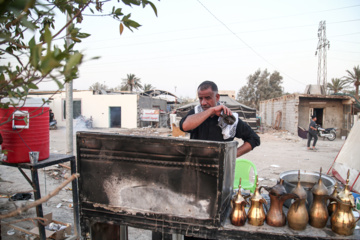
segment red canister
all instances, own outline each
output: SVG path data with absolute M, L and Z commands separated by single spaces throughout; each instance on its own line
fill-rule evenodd
M 48 104 L 44 104 L 43 98 L 28 98 L 24 101 L 12 100 L 17 104 L 6 109 L 0 109 L 0 132 L 3 139 L 2 150 L 6 152 L 6 162 L 13 163 L 21 163 L 30 162 L 29 156 L 29 152 L 34 151 L 39 151 L 39 161 L 49 158 L 49 108 Z M 4 103 L 11 101 L 9 98 L 5 98 L 0 101 Z

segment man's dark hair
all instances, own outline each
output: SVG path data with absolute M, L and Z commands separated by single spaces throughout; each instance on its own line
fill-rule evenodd
M 312 119 L 316 118 L 316 115 L 312 115 Z
M 217 93 L 218 92 L 218 88 L 216 84 L 214 82 L 210 81 L 206 81 L 202 82 L 198 87 L 198 90 L 204 90 L 210 88 L 211 88 L 213 92 Z

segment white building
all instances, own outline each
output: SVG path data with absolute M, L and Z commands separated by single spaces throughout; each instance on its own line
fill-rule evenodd
M 93 127 L 100 128 L 135 128 L 148 125 L 148 123 L 141 121 L 141 113 L 143 109 L 152 110 L 159 110 L 164 115 L 166 112 L 166 100 L 156 99 L 150 97 L 142 96 L 136 93 L 108 93 L 104 91 L 100 91 L 98 92 L 90 90 L 80 91 L 74 90 L 73 92 L 74 120 L 81 115 L 87 118 L 93 117 Z M 49 105 L 53 112 L 57 121 L 59 127 L 66 127 L 66 92 L 59 92 L 55 94 L 52 92 L 34 92 L 30 94 L 34 97 L 40 97 L 44 99 L 50 99 Z

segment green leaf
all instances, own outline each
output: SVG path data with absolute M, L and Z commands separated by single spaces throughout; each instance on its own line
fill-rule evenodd
M 35 45 L 35 46 L 30 48 L 30 61 L 31 65 L 35 67 L 36 69 L 38 68 L 41 55 L 42 47 L 41 45 Z
M 33 48 L 36 44 L 35 40 L 35 36 L 31 38 L 28 44 L 29 46 L 29 48 Z
M 122 2 L 126 5 L 131 6 L 131 1 L 129 0 L 122 0 Z
M 41 69 L 40 69 L 43 74 L 47 74 L 55 68 L 59 67 L 61 66 L 60 61 L 57 61 L 51 54 L 48 54 L 42 59 L 41 64 Z
M 5 81 L 5 77 L 3 73 L 1 73 L 0 76 L 0 83 L 6 82 Z
M 72 68 L 80 63 L 81 63 L 81 62 L 83 55 L 80 53 L 76 53 L 72 55 L 68 61 L 65 67 L 64 71 L 67 76 L 70 72 L 70 71 Z
M 28 123 L 28 119 L 26 115 L 23 119 L 25 123 L 26 126 Z
M 72 37 L 71 40 L 75 42 L 81 42 L 81 40 L 75 37 Z
M 47 44 L 48 49 L 48 53 L 51 49 L 51 42 L 52 38 L 51 33 L 48 27 L 46 26 L 45 28 L 44 39 Z
M 141 26 L 140 24 L 132 20 L 128 20 L 129 24 L 129 26 L 130 26 L 136 29 Z
M 53 79 L 56 83 L 57 84 L 59 89 L 63 89 L 65 87 L 63 85 L 58 79 L 54 78 Z
M 22 18 L 21 21 L 22 25 L 32 30 L 35 30 L 36 29 L 35 25 L 31 22 L 29 22 L 26 18 Z
M 120 16 L 125 14 L 122 13 L 122 9 L 121 8 L 117 8 L 114 12 L 114 14 Z
M 152 8 L 156 16 L 158 16 L 157 13 L 157 8 L 156 7 L 152 2 L 148 1 L 147 0 L 148 5 L 149 3 Z
M 87 37 L 91 36 L 91 34 L 85 33 L 80 33 L 76 36 L 79 38 L 87 38 Z
M 38 86 L 33 83 L 28 83 L 28 88 L 31 89 L 39 89 Z

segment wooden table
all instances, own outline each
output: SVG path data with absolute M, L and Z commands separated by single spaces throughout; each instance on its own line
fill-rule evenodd
M 13 167 L 17 167 L 26 180 L 27 180 L 32 187 L 34 191 L 34 197 L 36 201 L 41 198 L 40 186 L 39 182 L 38 173 L 38 169 L 39 169 L 65 162 L 70 162 L 71 166 L 71 174 L 76 173 L 76 165 L 75 156 L 71 155 L 59 154 L 50 154 L 49 158 L 41 161 L 35 164 L 27 163 L 12 163 L 2 162 L 2 164 L 8 166 Z M 74 230 L 76 237 L 80 231 L 79 216 L 78 194 L 78 190 L 77 179 L 75 179 L 72 183 L 73 204 L 74 220 L 74 226 L 75 226 Z M 45 227 L 39 221 L 38 225 L 40 237 L 41 240 L 45 240 L 46 238 L 45 231 Z M 43 217 L 43 211 L 41 203 L 36 208 L 37 217 Z M 31 171 L 31 180 L 28 176 L 23 169 L 27 169 Z

